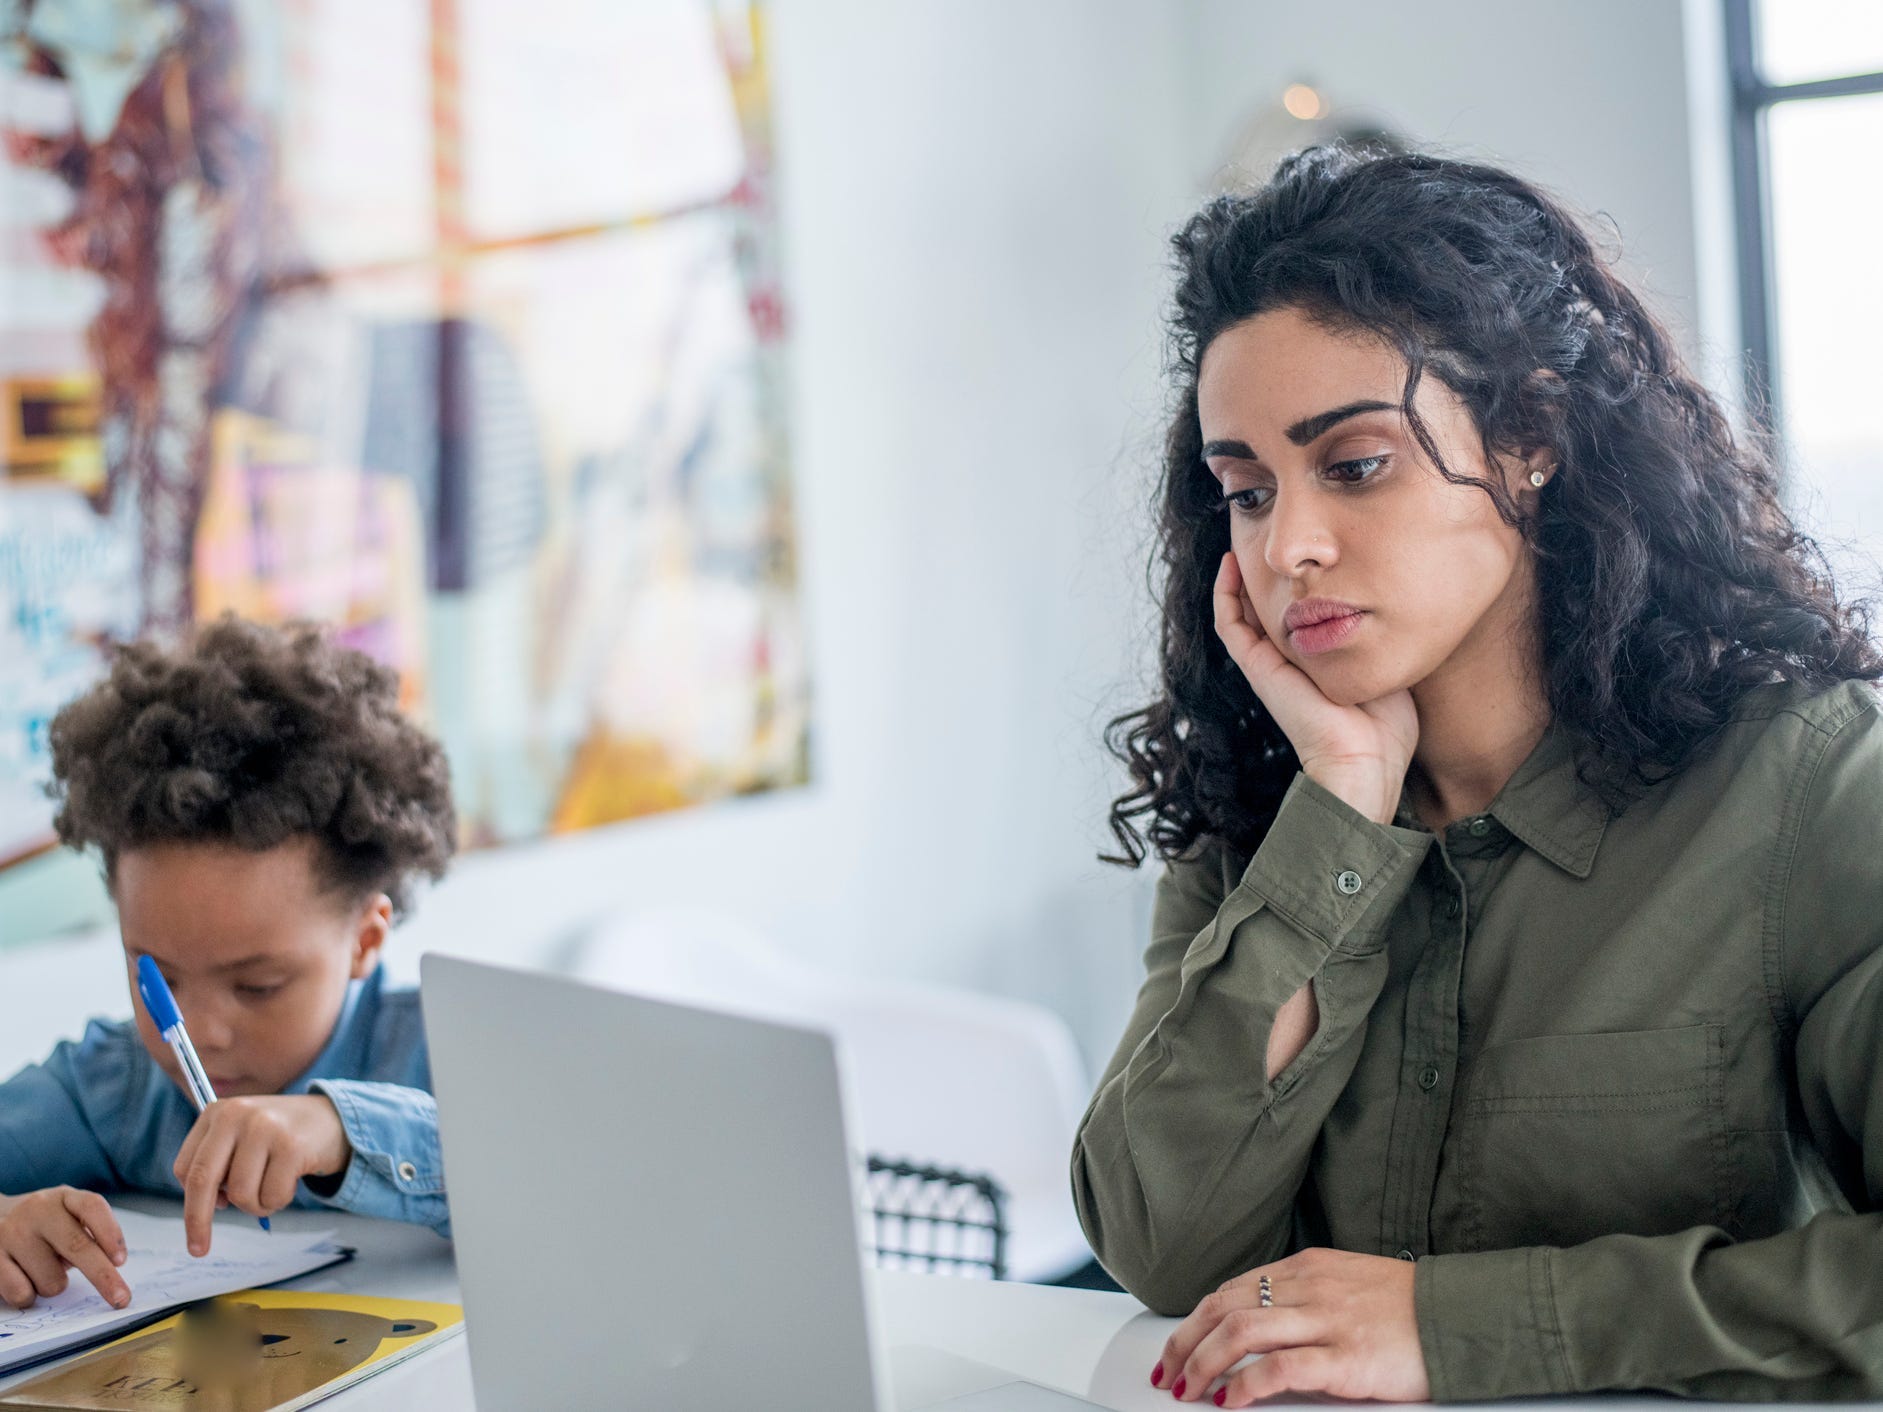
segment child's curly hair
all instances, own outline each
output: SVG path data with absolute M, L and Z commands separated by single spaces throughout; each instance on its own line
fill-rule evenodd
M 333 644 L 313 623 L 270 628 L 225 615 L 172 648 L 141 641 L 118 648 L 108 677 L 56 714 L 51 731 L 57 835 L 75 849 L 96 844 L 110 882 L 121 851 L 154 844 L 209 842 L 261 852 L 302 836 L 315 838 L 321 882 L 362 899 L 382 891 L 403 916 L 415 876 L 442 877 L 455 846 L 456 826 L 446 758 L 439 743 L 399 711 L 397 675 L 362 653 Z

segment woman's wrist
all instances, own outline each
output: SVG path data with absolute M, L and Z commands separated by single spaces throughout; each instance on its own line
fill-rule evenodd
M 1380 762 L 1342 762 L 1310 761 L 1302 764 L 1304 774 L 1360 814 L 1378 824 L 1390 824 L 1395 816 L 1404 782 L 1403 769 L 1396 779 L 1389 779 L 1390 771 Z

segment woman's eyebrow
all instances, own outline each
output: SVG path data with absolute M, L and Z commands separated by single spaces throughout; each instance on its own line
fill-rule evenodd
M 1398 404 L 1372 400 L 1363 400 L 1347 404 L 1303 419 L 1286 428 L 1284 435 L 1295 445 L 1304 446 L 1314 441 L 1332 427 L 1351 417 L 1378 410 L 1398 410 Z M 1256 461 L 1260 459 L 1245 441 L 1231 440 L 1210 440 L 1204 444 L 1201 454 L 1204 459 L 1221 456 Z
M 1363 413 L 1380 410 L 1397 410 L 1397 404 L 1373 400 L 1363 400 L 1347 404 L 1298 421 L 1285 430 L 1286 437 L 1296 446 L 1305 446 L 1324 434 L 1329 428 L 1346 419 Z

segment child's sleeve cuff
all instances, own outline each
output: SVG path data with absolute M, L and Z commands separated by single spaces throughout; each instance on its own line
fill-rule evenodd
M 448 1237 L 450 1228 L 434 1098 L 423 1090 L 387 1083 L 320 1078 L 309 1085 L 310 1091 L 324 1095 L 335 1106 L 353 1153 L 337 1189 L 329 1193 L 305 1181 L 302 1186 L 321 1204 L 367 1216 L 428 1225 Z

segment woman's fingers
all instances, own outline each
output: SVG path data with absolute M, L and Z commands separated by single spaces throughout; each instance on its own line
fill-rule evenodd
M 1191 1355 L 1207 1333 L 1233 1307 L 1222 1288 L 1205 1299 L 1170 1332 L 1150 1379 L 1155 1387 L 1174 1390 Z
M 1215 630 L 1234 661 L 1249 676 L 1255 664 L 1249 659 L 1265 641 L 1257 618 L 1251 611 L 1245 616 L 1244 606 L 1248 601 L 1233 553 L 1225 553 L 1219 567 L 1212 594 Z
M 1215 630 L 1250 686 L 1298 750 L 1312 734 L 1316 712 L 1338 712 L 1308 675 L 1286 658 L 1272 639 L 1266 635 L 1249 599 L 1233 553 L 1225 553 L 1213 590 Z
M 1214 630 L 1255 694 L 1294 749 L 1304 772 L 1357 810 L 1384 823 L 1392 818 L 1418 738 L 1417 710 L 1409 691 L 1403 689 L 1356 705 L 1342 705 L 1330 700 L 1315 678 L 1284 655 L 1279 646 L 1264 633 L 1232 551 L 1223 555 L 1212 590 Z
M 1224 1387 L 1218 1405 L 1233 1408 L 1248 1406 L 1255 1401 L 1285 1392 L 1326 1392 L 1332 1389 L 1337 1378 L 1339 1358 L 1332 1350 L 1321 1346 L 1303 1346 L 1279 1349 L 1231 1375 Z
M 1219 570 L 1213 593 L 1215 631 L 1259 698 L 1273 710 L 1276 703 L 1270 700 L 1271 695 L 1290 686 L 1289 674 L 1306 683 L 1305 675 L 1287 661 L 1273 641 L 1264 632 L 1246 594 L 1233 554 L 1225 554 Z
M 1185 1382 L 1184 1400 L 1203 1400 L 1213 1382 L 1250 1354 L 1267 1354 L 1276 1349 L 1295 1347 L 1312 1342 L 1317 1332 L 1309 1315 L 1301 1309 L 1278 1306 L 1263 1308 L 1240 1308 L 1229 1313 L 1199 1342 L 1180 1372 Z
M 1195 1309 L 1174 1328 L 1166 1341 L 1158 1367 L 1162 1376 L 1152 1379 L 1155 1386 L 1174 1389 L 1196 1350 L 1210 1333 L 1228 1318 L 1259 1303 L 1258 1283 L 1245 1274 L 1225 1284 L 1199 1302 Z

